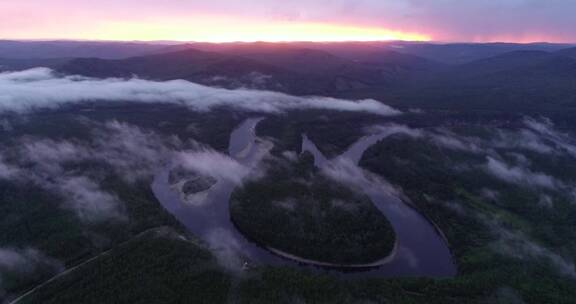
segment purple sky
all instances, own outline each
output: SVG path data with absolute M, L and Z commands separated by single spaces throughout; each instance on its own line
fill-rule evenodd
M 161 0 L 103 0 L 93 1 L 71 0 L 5 0 L 0 2 L 0 38 L 19 38 L 32 39 L 55 38 L 104 39 L 125 39 L 134 34 L 134 39 L 173 39 L 175 30 L 183 40 L 189 35 L 191 40 L 208 35 L 215 28 L 232 33 L 248 24 L 254 24 L 250 31 L 269 25 L 272 33 L 276 24 L 324 24 L 362 28 L 379 28 L 402 32 L 423 34 L 435 40 L 450 41 L 553 41 L 576 42 L 576 0 L 314 0 L 293 0 L 289 1 L 271 0 Z M 204 31 L 207 35 L 200 36 L 198 31 Z

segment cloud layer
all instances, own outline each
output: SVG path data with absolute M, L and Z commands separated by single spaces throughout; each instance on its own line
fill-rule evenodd
M 0 151 L 0 178 L 20 182 L 30 183 L 57 194 L 63 198 L 63 207 L 75 211 L 79 218 L 87 223 L 109 220 L 123 220 L 125 216 L 122 203 L 118 197 L 102 188 L 101 182 L 104 175 L 92 169 L 75 170 L 73 165 L 85 162 L 96 162 L 110 167 L 105 176 L 114 173 L 128 183 L 132 183 L 143 178 L 150 177 L 154 172 L 168 157 L 174 147 L 178 147 L 180 143 L 172 138 L 163 138 L 155 134 L 127 124 L 112 121 L 107 123 L 94 125 L 93 136 L 90 141 L 56 140 L 42 138 L 26 137 L 18 139 L 15 145 Z M 12 161 L 5 161 L 8 155 Z
M 527 168 L 519 166 L 510 166 L 502 161 L 489 157 L 486 166 L 487 171 L 496 177 L 504 181 L 529 187 L 534 186 L 550 189 L 555 189 L 563 186 L 561 182 L 557 181 L 551 176 L 538 172 L 534 172 Z
M 9 279 L 23 281 L 32 281 L 43 275 L 53 275 L 65 269 L 62 263 L 52 258 L 48 257 L 38 250 L 30 248 L 21 249 L 15 248 L 0 248 L 0 301 L 5 294 L 4 288 L 8 286 L 3 286 Z
M 178 153 L 177 158 L 177 163 L 187 168 L 204 176 L 210 176 L 218 180 L 224 180 L 232 182 L 239 185 L 245 177 L 249 174 L 251 169 L 228 156 L 210 149 L 200 149 L 202 150 L 182 152 Z
M 52 108 L 68 104 L 86 101 L 108 101 L 112 102 L 129 101 L 148 103 L 175 103 L 184 105 L 199 111 L 207 111 L 217 107 L 230 107 L 241 110 L 269 113 L 276 113 L 290 110 L 311 109 L 322 109 L 344 111 L 364 112 L 382 115 L 398 115 L 400 112 L 375 100 L 352 101 L 322 97 L 295 97 L 279 93 L 249 90 L 231 90 L 208 87 L 181 80 L 160 82 L 137 79 L 96 79 L 77 76 L 67 76 L 57 75 L 47 68 L 36 68 L 30 70 L 0 74 L 0 111 L 13 111 L 20 112 L 27 111 L 37 108 Z

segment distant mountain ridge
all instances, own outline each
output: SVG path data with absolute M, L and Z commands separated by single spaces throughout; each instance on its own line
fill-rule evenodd
M 416 71 L 427 69 L 437 65 L 427 60 L 410 55 L 387 52 L 388 59 L 375 63 L 374 59 L 353 61 L 319 50 L 293 48 L 265 49 L 225 50 L 218 52 L 189 49 L 174 52 L 112 60 L 92 58 L 75 59 L 59 68 L 60 72 L 96 77 L 131 77 L 135 75 L 147 79 L 162 80 L 183 79 L 207 85 L 215 85 L 229 88 L 244 87 L 275 90 L 297 95 L 329 95 L 337 92 L 360 88 L 395 86 Z
M 188 43 L 178 42 L 148 42 L 94 41 L 26 41 L 0 40 L 0 58 L 12 59 L 53 58 L 88 58 L 119 59 L 153 54 L 174 52 L 191 48 L 206 51 L 221 53 L 235 52 L 244 53 L 256 49 L 271 51 L 281 48 L 313 49 L 327 52 L 339 57 L 354 60 L 358 53 L 389 51 L 395 51 L 403 54 L 412 55 L 438 62 L 449 64 L 461 64 L 517 50 L 535 50 L 552 52 L 576 47 L 576 45 L 541 43 L 524 44 L 504 43 L 438 43 L 393 41 L 375 42 L 338 42 L 330 43 L 308 42 L 274 43 L 265 42 L 247 43 L 220 43 L 222 44 L 192 42 Z
M 515 109 L 552 110 L 576 109 L 576 46 L 560 44 L 518 44 L 502 43 L 480 44 L 445 44 L 400 42 L 282 43 L 170 43 L 162 44 L 106 42 L 30 42 L 0 41 L 0 70 L 19 70 L 37 66 L 47 66 L 64 73 L 98 77 L 137 77 L 154 80 L 182 79 L 206 85 L 227 88 L 244 88 L 270 90 L 296 95 L 316 95 L 354 99 L 372 98 L 399 107 L 458 109 L 483 109 L 511 111 Z M 66 55 L 75 54 L 74 59 L 67 59 Z M 13 56 L 1 57 L 9 52 Z M 44 58 L 32 57 L 43 54 Z
M 566 52 L 522 51 L 515 51 L 457 66 L 439 74 L 432 80 L 420 84 L 414 91 L 405 93 L 404 97 L 412 102 L 416 102 L 449 108 L 486 108 L 503 110 L 522 109 L 544 109 L 548 110 L 559 109 L 576 109 L 576 58 L 565 56 Z
M 97 41 L 22 41 L 0 40 L 0 58 L 13 59 L 33 59 L 60 58 L 95 57 L 109 59 L 116 59 L 161 52 L 169 46 L 165 44 L 138 42 L 119 42 Z

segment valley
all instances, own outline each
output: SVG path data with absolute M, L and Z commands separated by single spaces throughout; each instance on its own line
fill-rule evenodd
M 573 303 L 576 250 L 574 241 L 576 177 L 576 126 L 572 107 L 574 61 L 570 45 L 420 45 L 384 43 L 298 44 L 197 44 L 169 46 L 123 45 L 127 53 L 90 59 L 90 53 L 59 51 L 45 58 L 11 59 L 12 70 L 0 74 L 5 99 L 0 99 L 0 169 L 0 302 L 14 303 L 128 303 L 154 301 L 161 303 L 295 303 L 515 303 Z M 54 70 L 26 70 L 40 61 Z M 458 57 L 452 51 L 469 50 Z

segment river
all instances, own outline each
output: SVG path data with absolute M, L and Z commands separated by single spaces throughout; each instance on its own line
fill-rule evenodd
M 391 222 L 397 237 L 397 246 L 393 254 L 376 267 L 364 268 L 360 271 L 338 270 L 311 266 L 276 254 L 251 242 L 238 231 L 230 219 L 229 208 L 229 199 L 236 185 L 228 181 L 220 181 L 207 192 L 206 203 L 199 206 L 186 205 L 182 202 L 178 193 L 171 188 L 168 181 L 170 167 L 166 168 L 155 176 L 152 188 L 156 197 L 166 210 L 175 216 L 193 234 L 208 243 L 215 250 L 225 254 L 233 253 L 254 264 L 267 265 L 285 265 L 332 273 L 348 277 L 396 277 L 407 276 L 448 277 L 456 275 L 456 268 L 446 242 L 434 225 L 409 205 L 405 203 L 387 187 L 382 187 L 369 179 L 358 178 L 354 180 L 372 200 L 375 205 Z M 256 141 L 255 127 L 261 119 L 248 119 L 232 132 L 228 152 L 230 156 L 245 166 L 255 166 L 263 149 Z M 302 150 L 311 152 L 315 159 L 315 164 L 320 168 L 337 169 L 336 164 L 345 163 L 357 167 L 353 169 L 360 171 L 357 165 L 363 154 L 368 148 L 389 134 L 376 134 L 361 138 L 344 153 L 332 160 L 327 159 L 314 144 L 304 134 L 303 139 Z

